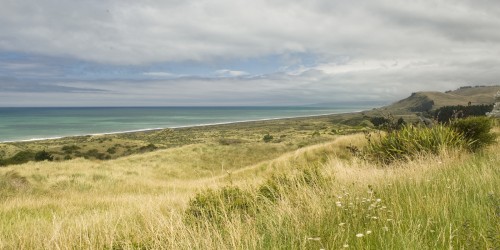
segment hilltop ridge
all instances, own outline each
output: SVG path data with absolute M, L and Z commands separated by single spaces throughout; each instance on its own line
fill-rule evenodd
M 414 92 L 408 97 L 392 104 L 384 107 L 382 109 L 395 114 L 401 114 L 417 112 L 424 112 L 434 110 L 444 106 L 464 105 L 465 106 L 469 104 L 476 105 L 487 104 L 491 104 L 495 102 L 494 96 L 497 91 L 500 91 L 500 85 L 495 86 L 462 87 L 456 90 L 443 92 L 431 91 Z

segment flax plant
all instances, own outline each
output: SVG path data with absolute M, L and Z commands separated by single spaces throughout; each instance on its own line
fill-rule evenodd
M 393 131 L 385 135 L 381 135 L 379 140 L 370 140 L 365 149 L 366 156 L 369 158 L 385 164 L 400 160 L 411 160 L 420 155 L 429 154 L 437 155 L 443 151 L 466 148 L 470 143 L 461 134 L 446 126 L 442 125 L 437 125 L 430 128 L 426 127 L 421 127 L 406 125 L 402 129 Z

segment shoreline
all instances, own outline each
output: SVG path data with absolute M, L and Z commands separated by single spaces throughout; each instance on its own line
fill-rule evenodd
M 358 110 L 356 111 L 322 114 L 299 116 L 284 117 L 272 118 L 265 118 L 253 120 L 243 120 L 237 121 L 223 122 L 203 124 L 185 125 L 181 126 L 158 128 L 149 128 L 132 130 L 122 131 L 107 132 L 103 133 L 83 134 L 78 135 L 58 136 L 42 138 L 36 138 L 19 140 L 5 141 L 0 141 L 0 143 L 12 143 L 35 142 L 53 140 L 75 137 L 98 136 L 134 133 L 155 131 L 167 129 L 176 129 L 191 128 L 211 126 L 228 125 L 233 124 L 246 123 L 268 121 L 291 119 L 309 118 L 327 116 L 334 115 L 338 115 L 355 114 L 367 111 L 368 110 Z

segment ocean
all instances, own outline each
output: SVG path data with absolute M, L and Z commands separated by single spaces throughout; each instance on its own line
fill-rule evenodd
M 353 106 L 339 106 L 335 107 L 73 107 L 63 108 L 59 107 L 41 108 L 0 108 L 0 142 L 36 140 L 72 136 L 114 133 L 147 130 L 163 128 L 172 128 L 203 125 L 272 119 L 294 117 L 310 116 L 326 114 L 351 112 L 369 109 L 371 107 Z

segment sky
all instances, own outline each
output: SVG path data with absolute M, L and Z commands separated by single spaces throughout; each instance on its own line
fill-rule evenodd
M 156 0 L 95 0 L 69 1 L 47 0 L 0 0 L 0 107 L 32 106 L 240 106 L 309 105 L 347 103 L 389 103 L 404 98 L 417 91 L 445 91 L 468 85 L 499 85 L 500 74 L 500 2 L 496 0 L 417 0 L 413 1 L 377 0 Z

